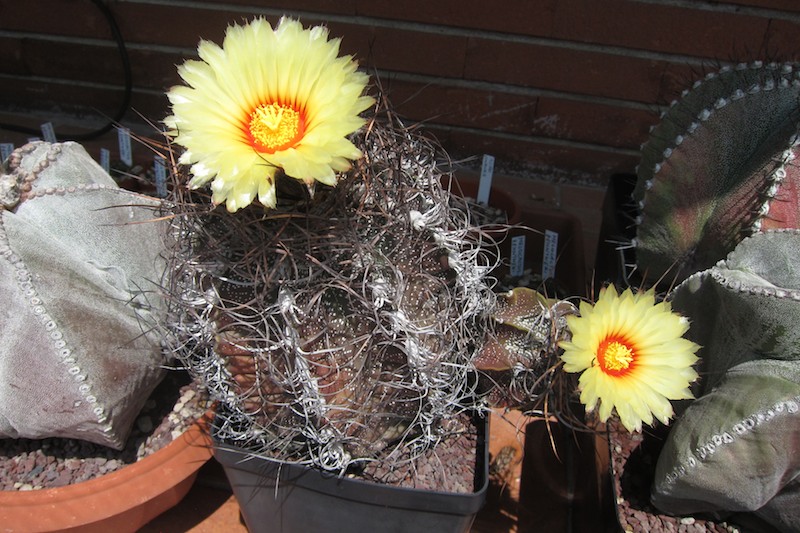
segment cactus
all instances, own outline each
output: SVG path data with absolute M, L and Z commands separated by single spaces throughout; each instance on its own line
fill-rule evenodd
M 164 376 L 165 360 L 155 326 L 163 320 L 164 304 L 159 297 L 165 262 L 161 257 L 163 224 L 155 222 L 160 201 L 119 189 L 110 176 L 76 143 L 53 144 L 35 141 L 13 152 L 0 175 L 0 293 L 4 307 L 0 323 L 0 437 L 23 438 L 57 437 L 82 439 L 120 449 L 149 394 Z
M 495 300 L 487 274 L 494 265 L 470 220 L 466 203 L 442 188 L 434 147 L 396 123 L 374 121 L 354 142 L 365 155 L 350 171 L 342 174 L 336 187 L 318 186 L 312 198 L 301 181 L 278 178 L 278 207 L 267 212 L 260 206 L 250 206 L 233 215 L 208 208 L 206 198 L 175 198 L 175 254 L 172 260 L 173 329 L 178 354 L 223 403 L 221 432 L 225 439 L 286 461 L 312 464 L 337 472 L 387 455 L 412 456 L 435 444 L 442 436 L 441 421 L 475 405 L 471 360 L 486 329 Z M 188 194 L 184 185 L 177 184 L 177 194 Z
M 704 380 L 701 398 L 689 405 L 673 427 L 658 462 L 652 501 L 665 512 L 679 514 L 706 512 L 721 514 L 734 511 L 753 511 L 779 530 L 796 530 L 800 525 L 800 500 L 789 482 L 800 473 L 796 449 L 800 428 L 800 334 L 797 327 L 800 316 L 800 230 L 772 230 L 744 239 L 725 260 L 705 271 L 692 275 L 673 291 L 672 306 L 691 320 L 690 337 L 704 346 L 701 350 Z
M 730 368 L 745 361 L 762 358 L 800 360 L 800 331 L 796 326 L 800 317 L 800 266 L 798 266 L 800 237 L 799 230 L 771 230 L 748 237 L 724 261 L 705 271 L 692 275 L 674 290 L 671 296 L 673 308 L 691 320 L 690 339 L 702 346 L 703 373 L 706 377 L 703 392 L 709 392 Z
M 680 280 L 721 260 L 744 238 L 759 230 L 800 227 L 799 205 L 800 171 L 793 162 L 798 150 L 798 121 L 800 117 L 800 74 L 795 63 L 756 63 L 723 69 L 697 82 L 667 109 L 642 148 L 634 197 L 640 210 L 635 245 L 638 271 L 655 280 L 663 276 Z
M 517 409 L 526 413 L 544 415 L 561 410 L 562 400 L 571 393 L 571 387 L 560 367 L 558 343 L 570 337 L 565 316 L 578 314 L 577 307 L 565 300 L 550 299 L 527 287 L 518 287 L 499 296 L 497 306 L 491 315 L 495 326 L 489 330 L 473 362 L 483 381 L 482 392 L 492 406 Z
M 447 159 L 438 147 L 401 123 L 384 102 L 366 95 L 367 79 L 350 57 L 337 57 L 339 44 L 323 26 L 305 30 L 299 22 L 284 18 L 274 30 L 264 19 L 229 28 L 222 47 L 204 41 L 197 49 L 202 61 L 189 60 L 178 70 L 187 85 L 171 88 L 167 138 L 184 148 L 173 171 L 172 221 L 169 337 L 173 350 L 219 403 L 214 433 L 220 445 L 231 444 L 278 461 L 310 465 L 341 474 L 382 462 L 391 470 L 449 439 L 458 414 L 485 410 L 487 396 L 532 408 L 545 403 L 556 364 L 552 360 L 565 326 L 562 315 L 575 310 L 519 291 L 498 307 L 491 271 L 498 265 L 497 226 L 477 227 L 471 203 L 450 192 L 439 161 Z M 486 381 L 498 374 L 513 393 L 501 394 Z M 227 212 L 212 206 L 225 203 Z

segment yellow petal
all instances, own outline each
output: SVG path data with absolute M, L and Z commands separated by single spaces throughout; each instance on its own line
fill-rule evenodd
M 306 29 L 296 20 L 283 17 L 275 29 L 265 19 L 258 18 L 247 24 L 229 26 L 221 46 L 208 41 L 201 41 L 198 46 L 199 60 L 188 60 L 177 69 L 185 85 L 174 87 L 167 93 L 172 112 L 165 122 L 174 143 L 183 146 L 191 156 L 180 160 L 192 165 L 190 186 L 198 187 L 212 181 L 212 201 L 225 204 L 230 211 L 240 209 L 256 199 L 269 208 L 276 204 L 274 183 L 270 180 L 276 167 L 282 168 L 286 175 L 304 181 L 315 180 L 332 186 L 337 183 L 337 173 L 350 169 L 350 161 L 361 157 L 361 153 L 346 137 L 362 127 L 365 121 L 358 114 L 374 104 L 374 99 L 364 95 L 369 79 L 349 56 L 339 57 L 339 39 L 328 40 L 328 30 L 320 26 Z M 251 116 L 259 106 L 276 103 L 291 106 L 305 117 L 305 130 L 288 130 L 299 132 L 296 138 L 286 137 L 289 146 L 268 144 L 278 150 L 270 154 L 252 139 L 250 128 Z
M 643 423 L 652 424 L 655 418 L 664 423 L 668 422 L 673 413 L 670 401 L 692 397 L 688 386 L 698 377 L 692 365 L 696 364 L 698 345 L 681 337 L 688 331 L 689 322 L 673 312 L 667 302 L 657 303 L 653 291 L 635 293 L 630 289 L 619 292 L 611 285 L 601 291 L 594 306 L 583 301 L 580 306 L 580 316 L 567 317 L 567 325 L 572 335 L 570 341 L 561 342 L 563 367 L 566 372 L 582 372 L 579 379 L 580 397 L 588 412 L 597 409 L 599 418 L 605 421 L 615 410 L 626 429 L 639 432 Z M 626 359 L 612 359 L 615 363 L 606 365 L 600 351 L 621 344 L 625 348 Z

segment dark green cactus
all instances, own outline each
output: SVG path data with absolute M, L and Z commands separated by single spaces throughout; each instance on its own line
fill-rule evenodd
M 649 278 L 683 279 L 694 272 L 708 268 L 727 255 L 745 237 L 761 229 L 799 227 L 798 197 L 800 171 L 794 162 L 798 148 L 798 125 L 800 121 L 800 74 L 797 63 L 758 63 L 722 69 L 697 82 L 669 107 L 643 147 L 634 197 L 640 210 L 635 244 L 638 270 Z

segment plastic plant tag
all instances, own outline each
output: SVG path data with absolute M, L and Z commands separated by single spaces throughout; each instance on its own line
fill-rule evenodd
M 100 148 L 100 166 L 105 172 L 110 174 L 110 151 L 105 148 Z
M 550 279 L 555 277 L 558 245 L 558 233 L 550 230 L 546 230 L 545 235 L 542 264 L 542 279 Z
M 167 196 L 166 177 L 166 172 L 165 159 L 160 156 L 155 156 L 154 161 L 154 171 L 156 190 L 156 195 L 160 198 L 164 198 Z
M 485 154 L 483 157 L 480 178 L 478 191 L 476 200 L 479 204 L 488 205 L 491 187 L 492 183 L 495 157 Z
M 14 149 L 14 143 L 0 143 L 0 161 L 4 161 L 10 156 Z
M 40 128 L 42 132 L 43 138 L 46 142 L 55 143 L 57 140 L 53 125 L 51 122 L 46 122 L 41 125 Z
M 524 235 L 521 235 L 512 237 L 511 242 L 510 273 L 512 277 L 522 276 L 524 271 L 525 257 L 525 249 L 526 239 Z
M 130 130 L 126 128 L 118 128 L 118 143 L 120 156 L 120 160 L 129 167 L 133 165 Z

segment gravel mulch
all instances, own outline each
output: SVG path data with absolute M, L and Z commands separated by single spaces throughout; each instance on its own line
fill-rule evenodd
M 622 531 L 639 533 L 658 532 L 701 533 L 707 532 L 720 533 L 750 533 L 747 529 L 725 522 L 715 522 L 694 516 L 676 517 L 660 513 L 649 501 L 650 490 L 658 457 L 668 431 L 665 427 L 648 428 L 641 434 L 628 434 L 617 421 L 609 421 L 608 427 L 617 515 Z
M 208 410 L 208 399 L 189 378 L 185 372 L 170 371 L 148 400 L 134 426 L 125 448 L 120 451 L 88 442 L 74 439 L 48 438 L 39 440 L 27 439 L 0 439 L 0 491 L 19 491 L 58 487 L 86 481 L 120 469 L 157 451 L 171 442 Z
M 476 468 L 487 468 L 483 461 L 477 461 L 477 453 L 483 453 L 478 448 L 479 434 L 472 417 L 466 413 L 443 422 L 448 436 L 438 445 L 411 461 L 382 462 L 370 463 L 359 474 L 351 474 L 355 477 L 400 487 L 456 493 L 473 493 L 480 489 L 479 485 L 485 478 L 485 472 L 476 471 Z M 479 423 L 486 423 L 481 419 Z

